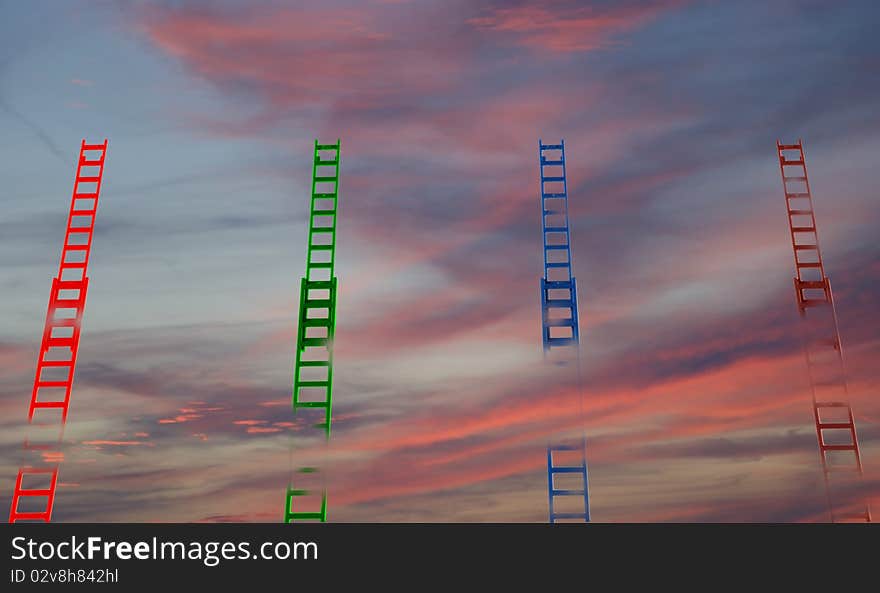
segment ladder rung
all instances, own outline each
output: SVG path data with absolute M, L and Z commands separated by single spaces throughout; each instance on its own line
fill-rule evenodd
M 31 403 L 31 407 L 35 409 L 40 408 L 61 408 L 66 410 L 67 406 L 66 402 L 43 402 L 35 401 Z
M 323 144 L 317 144 L 316 146 L 316 150 L 338 150 L 339 148 L 339 144 L 333 144 L 329 145 Z
M 297 401 L 294 405 L 295 407 L 306 408 L 328 408 L 330 404 L 328 401 L 321 402 L 311 401 L 307 402 Z M 302 384 L 299 385 L 302 386 Z
M 81 166 L 101 166 L 103 163 L 103 159 L 93 160 L 87 160 L 83 154 L 83 158 L 79 161 Z
M 853 444 L 851 445 L 820 445 L 820 448 L 824 451 L 854 451 L 857 449 L 857 445 Z
M 801 289 L 821 289 L 825 288 L 825 283 L 822 281 L 802 281 L 798 280 L 798 287 Z
M 544 328 L 555 327 L 568 327 L 573 326 L 574 322 L 573 318 L 560 318 L 556 319 L 548 319 L 544 321 Z
M 38 367 L 56 367 L 73 366 L 73 360 L 59 361 L 52 361 L 40 360 L 38 363 Z
M 571 289 L 571 281 L 553 280 L 555 281 L 545 280 L 544 283 L 546 289 Z
M 810 249 L 815 250 L 818 246 L 814 244 L 797 244 L 793 246 L 795 250 L 805 250 Z
M 807 180 L 806 176 L 787 176 L 789 177 L 784 176 L 783 178 L 785 182 L 792 181 L 807 181 Z
M 546 268 L 565 268 L 570 267 L 570 263 L 566 262 L 550 262 L 546 264 L 545 265 Z
M 801 198 L 809 198 L 810 194 L 807 192 L 787 192 L 786 197 L 790 199 Z
M 820 263 L 816 262 L 810 262 L 806 263 L 798 263 L 796 264 L 797 268 L 821 268 L 822 266 Z
M 794 227 L 795 226 L 791 227 L 791 232 L 815 232 L 817 228 L 813 227 Z
M 19 520 L 42 520 L 49 523 L 49 512 L 19 512 L 17 511 L 13 513 L 12 522 Z
M 36 382 L 35 386 L 36 388 L 51 387 L 65 387 L 65 388 L 70 386 L 70 381 L 46 381 L 44 382 Z
M 314 179 L 315 182 L 333 182 L 337 181 L 338 177 L 316 176 Z
M 851 429 L 855 426 L 851 423 L 832 422 L 830 423 L 819 423 L 817 427 L 821 430 L 830 429 Z
M 98 193 L 75 193 L 73 196 L 74 199 L 93 199 L 97 200 L 98 198 Z
M 86 262 L 62 262 L 61 267 L 62 270 L 72 269 L 79 268 L 86 268 Z
M 46 496 L 51 495 L 52 491 L 51 486 L 50 488 L 40 489 L 32 489 L 20 488 L 15 492 L 19 496 Z
M 542 197 L 545 199 L 552 198 L 550 199 L 561 198 L 566 198 L 566 192 L 550 192 L 548 193 L 542 193 Z
M 319 512 L 294 512 L 292 513 L 288 513 L 286 518 L 289 520 L 315 520 L 323 522 L 325 518 L 323 513 Z
M 85 177 L 77 177 L 76 180 L 77 183 L 86 182 L 96 182 L 100 181 L 100 177 L 96 176 L 87 176 Z
M 544 248 L 546 250 L 559 250 L 568 249 L 570 245 L 566 244 L 562 244 L 564 245 L 545 245 Z
M 820 408 L 824 408 L 849 407 L 849 404 L 845 402 L 830 402 L 832 401 L 822 402 L 818 401 L 814 403 L 814 407 Z
M 82 147 L 82 151 L 104 150 L 106 148 L 106 144 L 101 144 L 93 145 L 83 144 Z
M 544 233 L 557 232 L 569 232 L 569 231 L 568 227 L 547 227 L 544 229 Z
M 551 517 L 553 520 L 558 519 L 582 519 L 587 520 L 587 513 L 553 513 Z
M 332 280 L 306 280 L 306 290 L 319 289 L 332 289 L 334 284 Z
M 337 198 L 337 193 L 333 192 L 323 192 L 319 193 L 313 193 L 312 196 L 313 199 L 333 199 Z
M 801 144 L 792 144 L 788 145 L 782 144 L 778 144 L 778 149 L 781 150 L 796 150 L 794 149 L 800 150 L 801 148 Z
M 329 367 L 331 363 L 330 361 L 306 361 L 300 360 L 298 364 L 302 367 Z
M 543 177 L 542 175 L 541 179 L 542 183 L 555 182 L 561 182 L 565 180 L 565 178 L 561 176 L 555 176 Z
M 560 166 L 564 165 L 564 160 L 549 160 L 542 156 L 541 159 L 541 166 Z
M 558 346 L 563 346 L 570 345 L 576 343 L 575 339 L 570 337 L 566 338 L 551 337 L 547 339 L 547 346 L 551 347 L 555 345 Z
M 562 144 L 541 144 L 540 146 L 540 150 L 560 150 L 564 147 L 563 146 Z
M 803 166 L 805 164 L 804 160 L 798 160 L 790 161 L 782 159 L 781 161 L 781 165 L 784 166 L 790 166 L 799 165 Z
M 61 299 L 59 298 L 52 301 L 53 305 L 57 308 L 79 308 L 83 301 L 83 296 L 78 299 Z M 71 323 L 62 324 L 57 322 L 53 322 L 52 325 L 58 327 L 68 327 L 76 323 L 76 319 L 66 319 L 62 321 L 73 322 Z
M 329 381 L 298 381 L 297 384 L 298 387 L 329 387 L 330 383 Z
M 331 295 L 331 298 L 325 299 L 307 299 L 303 301 L 303 314 L 306 310 L 323 309 L 327 309 L 332 303 L 333 299 Z M 326 317 L 306 317 L 305 320 L 314 321 L 325 321 L 329 319 Z
M 582 473 L 586 470 L 584 466 L 556 466 L 554 467 L 550 467 L 549 470 L 550 473 Z
M 551 496 L 564 496 L 577 495 L 582 496 L 586 494 L 585 490 L 551 490 Z

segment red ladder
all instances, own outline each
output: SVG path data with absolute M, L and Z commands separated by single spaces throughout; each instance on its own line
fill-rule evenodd
M 38 423 L 43 426 L 55 424 L 58 429 L 58 441 L 52 444 L 33 445 L 27 440 L 24 447 L 27 453 L 39 455 L 37 461 L 19 469 L 11 505 L 9 523 L 21 520 L 41 520 L 49 523 L 54 502 L 60 460 L 64 457 L 58 450 L 69 407 L 88 283 L 87 269 L 108 141 L 101 144 L 88 146 L 83 139 L 81 146 L 58 275 L 52 281 L 47 313 L 28 412 L 28 423 L 33 426 L 35 413 L 39 410 L 60 410 L 60 420 Z M 46 497 L 45 511 L 19 510 L 19 504 L 23 499 Z M 29 482 L 41 481 L 40 486 L 30 486 Z
M 861 482 L 863 471 L 853 412 L 849 402 L 838 322 L 830 282 L 825 273 L 819 244 L 815 217 L 802 144 L 800 139 L 797 144 L 782 144 L 776 141 L 797 274 L 794 280 L 798 309 L 803 321 L 805 355 L 812 394 L 813 410 L 829 510 L 832 522 L 845 521 L 872 522 L 869 504 L 863 498 L 856 508 L 849 500 L 852 494 L 841 489 L 856 486 Z

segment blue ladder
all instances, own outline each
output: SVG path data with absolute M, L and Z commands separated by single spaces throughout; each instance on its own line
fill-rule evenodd
M 576 282 L 572 275 L 569 227 L 564 143 L 543 145 L 539 139 L 544 267 L 544 275 L 541 279 L 541 292 L 543 347 L 545 351 L 555 346 L 567 346 L 579 343 Z M 565 316 L 550 317 L 552 309 L 567 312 Z M 557 158 L 550 158 L 545 152 L 558 152 Z M 555 332 L 551 328 L 569 328 Z M 559 332 L 563 335 L 552 335 Z
M 557 144 L 544 144 L 539 140 L 544 272 L 541 282 L 542 338 L 545 355 L 551 348 L 569 347 L 577 357 L 579 346 L 579 333 L 576 282 L 572 274 L 572 267 L 565 162 L 564 139 Z M 590 522 L 587 468 L 584 438 L 578 446 L 562 444 L 547 446 L 547 459 L 549 514 L 550 523 L 555 523 L 559 519 L 577 519 Z M 582 496 L 584 501 L 584 512 L 554 512 L 554 498 L 560 496 Z M 554 476 L 558 474 L 576 474 L 580 476 L 582 487 L 573 489 L 563 489 L 555 487 Z M 580 450 L 580 462 L 575 465 L 554 465 L 553 453 Z
M 549 514 L 549 520 L 551 524 L 560 519 L 579 519 L 586 522 L 590 521 L 587 468 L 584 453 L 584 444 L 583 440 L 580 446 L 557 445 L 548 447 L 547 452 L 548 482 Z M 554 512 L 554 498 L 560 496 L 582 496 L 584 500 L 584 512 Z M 555 487 L 554 478 L 555 474 L 580 474 L 582 481 L 583 487 L 579 489 L 561 489 Z M 553 465 L 553 452 L 574 451 L 581 451 L 581 463 L 577 465 Z

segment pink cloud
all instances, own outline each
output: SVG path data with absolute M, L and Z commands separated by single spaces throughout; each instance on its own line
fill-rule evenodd
M 160 424 L 168 424 L 183 423 L 192 421 L 200 418 L 203 416 L 196 414 L 184 414 L 169 418 L 159 419 L 158 422 Z
M 274 400 L 260 402 L 258 405 L 262 407 L 271 407 L 290 406 L 291 402 L 290 398 L 286 398 L 288 399 Z
M 281 432 L 282 430 L 281 428 L 267 427 L 263 427 L 249 426 L 246 432 L 250 434 L 272 433 Z
M 82 444 L 99 446 L 103 445 L 114 446 L 154 446 L 150 443 L 141 441 L 130 441 L 108 440 L 91 440 L 89 441 L 82 441 Z
M 356 94 L 361 105 L 375 101 L 390 88 L 404 88 L 426 90 L 442 88 L 448 79 L 458 73 L 458 64 L 435 52 L 430 53 L 433 60 L 431 75 L 427 77 L 410 51 L 404 55 L 394 50 L 390 31 L 379 15 L 367 9 L 347 9 L 307 6 L 295 10 L 280 8 L 230 15 L 204 11 L 154 8 L 144 11 L 139 27 L 160 48 L 182 60 L 203 76 L 216 81 L 233 81 L 257 85 L 266 90 L 270 104 L 315 107 L 325 102 L 327 94 Z M 252 126 L 264 127 L 272 124 L 272 119 L 259 115 L 249 121 Z M 291 50 L 281 55 L 276 50 L 281 45 Z M 225 125 L 217 120 L 213 125 L 218 132 Z M 380 79 L 374 75 L 379 70 L 385 73 Z
M 514 7 L 495 8 L 489 14 L 467 20 L 473 26 L 490 31 L 512 35 L 518 44 L 534 49 L 561 52 L 578 52 L 602 49 L 614 43 L 613 39 L 615 35 L 635 29 L 654 19 L 661 13 L 681 5 L 681 1 L 668 0 L 643 3 L 636 5 L 613 6 L 607 9 L 585 6 L 560 7 L 552 2 L 536 3 Z

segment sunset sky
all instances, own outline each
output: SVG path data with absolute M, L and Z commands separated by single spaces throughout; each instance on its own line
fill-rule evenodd
M 110 141 L 89 269 L 89 290 L 54 521 L 281 521 L 285 486 L 297 454 L 316 445 L 299 431 L 289 407 L 300 280 L 305 270 L 312 143 L 341 141 L 333 446 L 325 463 L 332 480 L 329 519 L 340 522 L 546 522 L 546 441 L 579 430 L 577 412 L 582 391 L 595 522 L 826 521 L 806 367 L 797 337 L 793 258 L 774 142 L 804 140 L 826 270 L 833 283 L 868 489 L 880 513 L 880 272 L 878 160 L 880 153 L 880 6 L 874 0 L 642 0 L 574 0 L 72 1 L 6 2 L 0 10 L 0 423 L 0 504 L 9 508 L 51 281 L 57 270 L 80 142 Z M 581 322 L 582 388 L 542 360 L 540 326 L 541 227 L 538 181 L 538 140 L 566 143 L 573 257 Z

